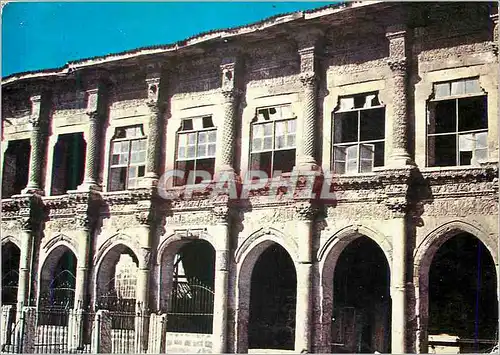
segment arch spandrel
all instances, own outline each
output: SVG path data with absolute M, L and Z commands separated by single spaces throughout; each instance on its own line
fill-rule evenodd
M 13 235 L 7 235 L 4 237 L 2 237 L 1 241 L 1 245 L 4 246 L 8 243 L 10 242 L 17 246 L 20 250 L 21 246 L 21 242 L 20 239 Z
M 298 252 L 298 246 L 294 239 L 288 237 L 282 232 L 277 229 L 270 227 L 262 227 L 248 236 L 238 248 L 235 252 L 235 260 L 237 264 L 244 261 L 247 256 L 260 244 L 266 241 L 274 242 L 278 244 L 286 250 L 294 262 L 297 260 Z
M 183 245 L 192 241 L 201 240 L 208 242 L 215 251 L 216 249 L 214 239 L 210 234 L 205 231 L 202 231 L 190 237 L 186 237 L 186 233 L 180 232 L 175 232 L 170 234 L 166 237 L 161 240 L 157 248 L 156 257 L 156 265 L 161 265 L 163 259 L 166 254 L 170 252 L 170 254 L 175 255 L 176 253 Z
M 118 245 L 123 245 L 133 251 L 136 256 L 140 255 L 139 250 L 140 252 L 140 246 L 137 241 L 136 241 L 130 236 L 126 234 L 122 233 L 117 233 L 112 236 L 102 243 L 99 247 L 94 256 L 93 260 L 93 264 L 97 266 L 100 264 L 108 252 Z

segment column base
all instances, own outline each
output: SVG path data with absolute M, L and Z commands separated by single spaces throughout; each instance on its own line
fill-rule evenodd
M 158 185 L 159 179 L 157 175 L 155 174 L 147 174 L 140 180 L 139 181 L 139 187 L 149 188 L 154 187 L 155 187 Z
M 23 195 L 30 194 L 38 194 L 36 195 L 44 196 L 45 194 L 44 190 L 40 188 L 36 187 L 31 187 L 29 186 L 27 187 L 21 191 L 22 196 Z
M 78 186 L 76 190 L 73 191 L 78 192 L 85 192 L 96 191 L 100 192 L 102 191 L 102 187 L 97 184 L 98 183 L 85 182 Z
M 391 155 L 389 159 L 389 161 L 387 165 L 389 167 L 399 167 L 416 166 L 416 164 L 415 163 L 407 153 L 396 153 L 392 155 Z

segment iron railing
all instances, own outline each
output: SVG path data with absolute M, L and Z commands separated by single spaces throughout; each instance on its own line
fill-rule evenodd
M 214 299 L 214 291 L 210 288 L 203 284 L 198 280 L 194 278 L 186 282 L 174 282 L 167 319 L 167 331 L 174 332 L 199 333 L 212 334 L 213 311 Z

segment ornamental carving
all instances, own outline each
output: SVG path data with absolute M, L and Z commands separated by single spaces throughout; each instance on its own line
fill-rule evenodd
M 446 199 L 437 199 L 433 201 L 429 201 L 424 204 L 424 216 L 430 216 L 434 217 L 443 216 L 468 217 L 475 215 L 479 216 L 492 215 L 498 215 L 498 200 L 496 196 L 491 196 L 493 197 L 481 198 L 474 197 Z
M 406 72 L 408 65 L 407 59 L 408 58 L 405 57 L 401 58 L 395 58 L 397 59 L 390 58 L 386 61 L 389 67 L 394 74 L 397 75 L 401 76 L 406 74 Z
M 348 202 L 339 204 L 335 207 L 331 206 L 327 208 L 327 224 L 333 224 L 340 220 L 345 221 L 351 221 L 353 222 L 365 219 L 370 220 L 383 220 L 391 218 L 390 210 L 383 205 L 376 203 L 349 203 Z
M 146 80 L 148 88 L 147 99 L 147 104 L 151 109 L 151 107 L 155 107 L 158 103 L 159 99 L 160 83 L 160 78 L 159 76 L 147 79 Z
M 144 211 L 139 211 L 135 213 L 135 217 L 137 221 L 140 225 L 151 225 L 154 220 L 154 216 L 152 212 L 148 210 Z
M 87 229 L 87 230 L 91 228 L 92 219 L 86 214 L 83 215 L 76 215 L 74 219 L 75 226 L 79 228 L 80 229 Z
M 299 77 L 302 84 L 307 87 L 314 87 L 314 85 L 318 82 L 318 78 L 316 74 L 314 72 L 308 71 L 310 72 L 302 72 Z
M 296 212 L 293 206 L 282 206 L 278 207 L 276 206 L 272 208 L 260 209 L 242 213 L 244 220 L 245 226 L 248 222 L 250 224 L 271 225 L 277 223 L 282 223 L 294 220 Z
M 214 224 L 214 216 L 212 212 L 208 211 L 204 211 L 202 212 L 176 212 L 171 216 L 166 216 L 166 224 L 169 225 L 210 225 Z
M 408 204 L 405 198 L 388 198 L 385 202 L 386 207 L 393 213 L 395 217 L 401 217 L 405 215 L 407 211 L 408 207 Z

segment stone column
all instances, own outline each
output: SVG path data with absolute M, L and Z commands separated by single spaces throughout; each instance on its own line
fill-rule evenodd
M 74 309 L 84 309 L 87 302 L 86 297 L 88 293 L 87 289 L 89 266 L 89 261 L 90 243 L 91 235 L 90 220 L 87 215 L 79 215 L 75 217 L 75 225 L 79 233 L 79 241 L 78 260 L 76 274 L 75 296 Z
M 238 88 L 241 63 L 241 59 L 236 57 L 224 59 L 220 67 L 222 76 L 222 89 L 223 101 L 222 105 L 223 111 L 223 120 L 222 125 L 217 133 L 222 135 L 218 139 L 216 160 L 215 167 L 216 174 L 224 172 L 234 173 L 234 156 L 235 152 L 237 135 L 236 128 L 236 123 L 238 111 L 239 98 L 242 93 Z
M 98 87 L 98 88 L 87 90 L 88 101 L 87 106 L 87 114 L 89 118 L 89 124 L 88 137 L 86 147 L 85 170 L 83 183 L 79 188 L 80 190 L 99 189 L 99 171 L 101 163 L 101 148 L 103 142 L 102 138 L 103 124 L 103 114 L 102 110 L 103 102 L 103 87 Z
M 320 30 L 307 32 L 301 35 L 298 40 L 301 73 L 300 74 L 300 79 L 302 83 L 303 97 L 303 109 L 302 114 L 298 120 L 298 126 L 302 128 L 302 140 L 298 142 L 298 155 L 296 168 L 307 171 L 312 170 L 318 170 L 318 166 L 316 158 L 317 124 L 317 97 L 319 60 L 318 55 L 318 49 L 321 38 L 323 34 Z
M 94 321 L 92 335 L 92 342 L 91 347 L 92 353 L 108 353 L 108 354 L 112 352 L 112 346 L 111 323 L 111 318 L 108 310 L 98 310 Z
M 149 117 L 149 125 L 147 147 L 147 151 L 146 170 L 144 179 L 145 183 L 145 186 L 154 186 L 158 183 L 161 152 L 161 142 L 163 122 L 162 117 L 162 104 L 159 100 L 160 88 L 160 73 L 150 75 L 146 80 L 148 87 L 148 99 L 147 104 L 150 110 Z
M 498 61 L 498 44 L 500 40 L 499 38 L 498 19 L 498 13 L 494 14 L 491 14 L 490 17 L 492 19 L 493 29 L 493 36 L 492 50 Z
M 212 353 L 223 353 L 227 352 L 227 332 L 228 300 L 229 296 L 228 292 L 229 262 L 229 242 L 230 238 L 229 215 L 229 206 L 215 206 L 213 212 L 217 221 L 217 228 L 215 274 L 214 314 L 213 321 Z
M 296 224 L 296 234 L 299 238 L 298 243 L 299 247 L 298 251 L 299 253 L 297 263 L 297 289 L 295 335 L 295 351 L 300 352 L 304 351 L 311 352 L 311 330 L 312 312 L 313 308 L 312 301 L 312 268 L 313 264 L 312 251 L 312 241 L 313 233 L 312 228 L 315 212 L 315 208 L 308 202 L 300 202 L 295 206 L 296 212 L 295 216 Z
M 159 315 L 155 314 L 151 314 L 149 332 L 148 347 L 147 354 L 158 354 L 165 353 L 166 349 L 166 332 L 167 318 L 167 314 L 163 314 Z
M 414 165 L 408 151 L 408 92 L 407 81 L 408 59 L 407 55 L 408 51 L 407 34 L 406 29 L 402 26 L 390 27 L 386 35 L 389 41 L 389 50 L 390 54 L 387 62 L 393 74 L 392 93 L 393 116 L 392 127 L 392 152 L 388 164 L 394 167 Z
M 392 322 L 391 341 L 392 347 L 391 352 L 402 354 L 406 352 L 406 293 L 406 226 L 405 220 L 406 208 L 406 202 L 402 199 L 388 199 L 387 204 L 388 208 L 392 211 L 393 217 L 391 222 L 393 232 L 392 239 L 393 243 L 392 248 L 391 288 L 392 310 Z
M 17 308 L 18 312 L 21 311 L 24 306 L 28 304 L 29 296 L 29 292 L 31 280 L 30 279 L 31 263 L 33 251 L 33 242 L 34 238 L 33 231 L 33 224 L 30 218 L 26 217 L 22 221 L 22 228 L 20 237 L 21 241 L 19 272 L 19 278 L 17 298 Z
M 37 327 L 36 326 L 36 317 L 37 315 L 35 307 L 23 307 L 20 312 L 21 316 L 19 320 L 19 324 L 16 328 L 15 352 L 20 353 L 34 353 L 35 348 L 34 345 Z
M 47 128 L 49 111 L 47 105 L 48 99 L 44 96 L 40 95 L 36 95 L 31 97 L 32 106 L 31 115 L 29 120 L 31 124 L 31 135 L 30 140 L 31 148 L 30 152 L 29 173 L 27 186 L 23 191 L 23 193 L 37 193 L 43 195 L 43 173 L 45 165 L 45 157 L 47 141 Z

